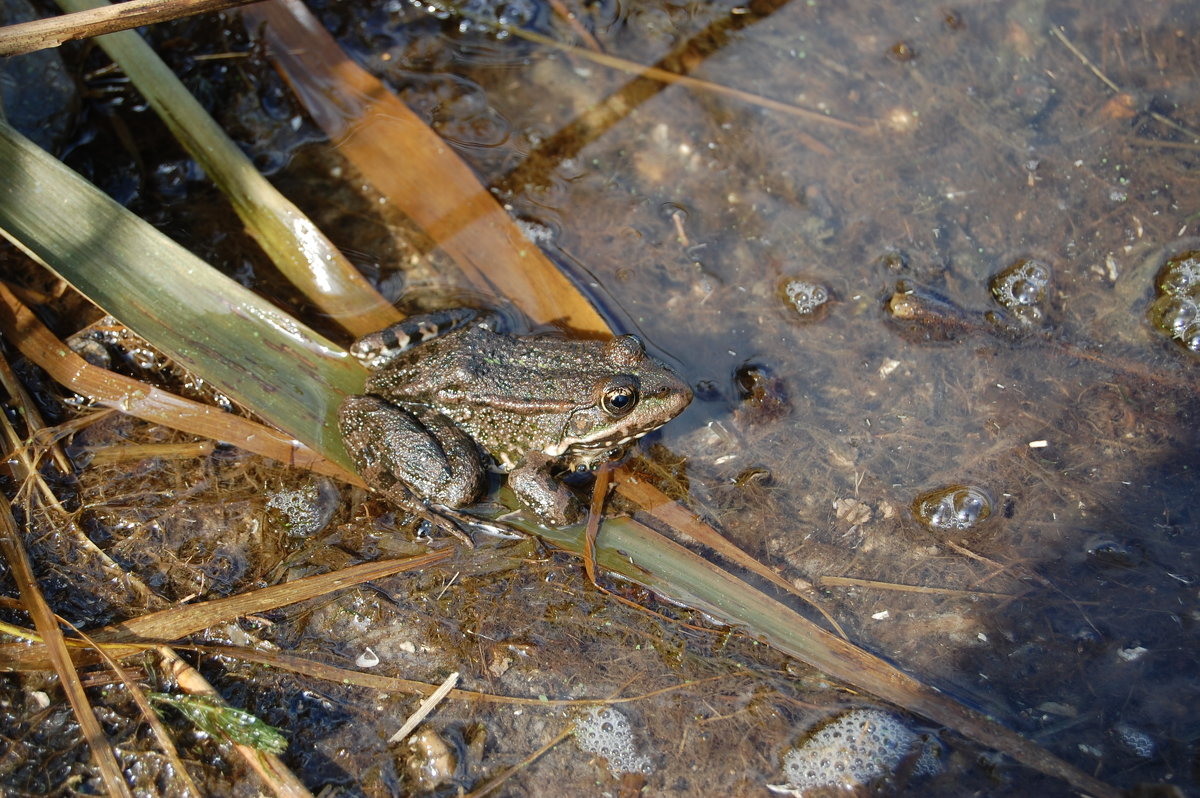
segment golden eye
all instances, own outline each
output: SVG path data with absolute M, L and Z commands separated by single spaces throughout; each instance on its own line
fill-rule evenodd
M 636 386 L 628 384 L 610 386 L 606 389 L 601 399 L 601 406 L 604 411 L 614 418 L 618 418 L 628 414 L 637 404 L 639 396 Z

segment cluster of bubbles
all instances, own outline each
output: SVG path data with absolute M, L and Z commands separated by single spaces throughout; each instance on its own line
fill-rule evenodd
M 785 791 L 795 793 L 819 787 L 835 786 L 853 790 L 895 773 L 903 761 L 915 754 L 917 758 L 912 770 L 913 775 L 930 775 L 940 771 L 939 749 L 935 742 L 927 741 L 910 729 L 896 716 L 878 709 L 854 709 L 836 717 L 807 737 L 803 743 L 787 752 L 783 760 L 783 771 L 787 784 Z
M 615 775 L 626 773 L 650 773 L 653 769 L 650 759 L 635 748 L 631 726 L 626 716 L 614 708 L 605 706 L 593 706 L 582 714 L 576 722 L 574 734 L 577 745 L 584 751 L 604 757 L 607 761 L 611 772 Z
M 1149 316 L 1155 328 L 1177 342 L 1190 352 L 1200 355 L 1200 250 L 1191 250 L 1171 258 L 1165 263 L 1156 280 L 1158 296 L 1151 306 Z
M 831 299 L 828 289 L 822 285 L 810 281 L 799 279 L 788 279 L 782 285 L 782 291 L 787 301 L 800 316 L 806 318 L 811 318 Z
M 1129 753 L 1141 759 L 1148 759 L 1153 757 L 1155 752 L 1155 746 L 1153 738 L 1145 732 L 1132 726 L 1119 722 L 1113 729 L 1113 734 L 1118 744 Z
M 409 0 L 415 6 L 440 19 L 454 18 L 458 20 L 459 33 L 476 33 L 493 34 L 500 38 L 508 37 L 507 27 L 521 28 L 529 25 L 537 17 L 538 5 L 534 0 L 466 0 L 462 2 L 450 2 L 446 0 Z
M 991 515 L 993 507 L 992 500 L 986 491 L 978 487 L 966 485 L 951 485 L 918 496 L 913 502 L 912 511 L 917 520 L 931 529 L 945 531 L 964 531 L 975 527 Z
M 298 536 L 308 536 L 321 531 L 330 521 L 340 501 L 340 497 L 336 487 L 332 481 L 322 478 L 299 488 L 281 490 L 269 496 L 267 507 L 278 511 L 283 515 L 289 533 Z
M 1045 316 L 1042 306 L 1046 298 L 1047 290 L 1052 274 L 1049 266 L 1035 259 L 1022 258 L 995 275 L 990 282 L 991 292 L 996 302 L 1007 311 L 1008 316 L 1022 325 L 1033 326 L 1041 323 Z

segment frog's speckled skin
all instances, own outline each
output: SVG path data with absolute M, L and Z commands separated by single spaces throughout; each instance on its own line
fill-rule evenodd
M 374 370 L 365 385 L 368 395 L 347 397 L 338 414 L 345 443 L 367 483 L 402 505 L 411 506 L 413 498 L 457 509 L 475 500 L 483 489 L 485 470 L 481 451 L 492 457 L 509 476 L 509 487 L 544 522 L 559 526 L 576 521 L 582 511 L 570 491 L 550 475 L 554 466 L 586 471 L 620 454 L 635 440 L 677 416 L 693 398 L 690 388 L 670 368 L 646 354 L 638 338 L 623 335 L 610 341 L 575 340 L 549 336 L 515 336 L 494 331 L 495 317 L 459 309 L 409 318 L 400 324 L 360 340 L 350 351 Z

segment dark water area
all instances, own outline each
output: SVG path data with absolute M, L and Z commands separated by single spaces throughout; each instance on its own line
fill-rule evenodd
M 635 465 L 746 551 L 801 588 L 859 644 L 1117 788 L 1152 782 L 1199 790 L 1200 491 L 1200 6 L 1190 2 L 838 3 L 567 3 L 574 20 L 531 0 L 437 8 L 398 2 L 313 4 L 338 41 L 452 144 L 531 235 L 628 329 L 683 372 L 697 398 L 682 416 L 644 442 Z M 335 657 L 347 667 L 369 648 L 389 674 L 435 682 L 457 669 L 471 690 L 556 699 L 644 694 L 689 680 L 715 679 L 619 706 L 607 759 L 644 772 L 647 795 L 763 795 L 784 782 L 787 754 L 849 709 L 923 740 L 917 767 L 890 764 L 861 790 L 929 796 L 1071 794 L 1067 788 L 826 678 L 744 638 L 664 623 L 604 598 L 572 563 L 524 542 L 496 541 L 458 563 L 461 574 L 396 578 L 276 617 L 261 637 L 295 653 Z M 182 495 L 189 508 L 144 500 L 146 474 L 102 468 L 81 483 L 81 502 L 104 546 L 173 600 L 409 550 L 402 530 L 351 523 L 345 507 L 330 510 L 319 545 L 260 528 L 268 492 L 302 487 L 306 476 L 257 470 L 224 453 Z M 412 774 L 440 756 L 432 737 L 405 754 L 384 743 L 415 702 L 214 661 L 205 666 L 229 699 L 288 731 L 290 763 L 309 786 L 338 785 L 346 795 L 449 794 L 523 761 L 581 711 L 460 702 L 443 707 L 433 724 L 462 767 L 431 786 Z M 201 58 L 250 46 L 233 15 L 215 38 L 196 22 L 154 40 L 226 127 L 387 295 L 412 309 L 462 289 L 404 231 L 303 116 L 265 62 Z M 84 101 L 92 125 L 102 110 L 120 120 L 66 146 L 67 161 L 210 261 L 302 314 L 298 299 L 275 283 L 218 199 L 129 96 L 92 75 Z M 520 769 L 499 795 L 618 794 L 619 778 L 598 758 L 568 741 Z M 701 84 L 669 85 L 615 69 L 592 52 L 685 74 Z M 576 45 L 557 50 L 502 31 L 502 22 Z M 144 162 L 114 143 L 129 126 Z M 36 787 L 32 775 L 9 769 L 10 784 Z M 122 421 L 95 436 L 141 434 Z M 323 502 L 339 502 L 337 488 L 321 483 Z M 117 166 L 96 160 L 106 146 Z

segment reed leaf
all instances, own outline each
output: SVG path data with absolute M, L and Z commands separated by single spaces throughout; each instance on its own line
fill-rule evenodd
M 474 289 L 489 296 L 507 298 L 536 322 L 555 322 L 584 332 L 608 334 L 609 327 L 592 305 L 523 232 L 457 153 L 378 79 L 354 63 L 300 0 L 270 0 L 245 8 L 243 15 L 250 26 L 262 25 L 274 59 L 307 110 L 338 149 L 394 205 L 410 217 L 453 259 Z
M 365 371 L 340 348 L 211 267 L 117 203 L 6 124 L 0 123 L 0 227 L 89 299 L 158 348 L 272 424 L 342 464 L 349 466 L 337 429 L 336 410 L 342 394 L 360 391 Z
M 181 144 L 227 196 L 249 232 L 285 276 L 313 302 L 352 333 L 360 335 L 382 329 L 400 318 L 390 304 L 385 301 L 324 235 L 294 204 L 280 194 L 256 169 L 239 147 L 229 138 L 137 32 L 125 31 L 97 37 L 96 41 L 117 62 Z M 57 0 L 62 9 L 76 12 L 106 6 L 102 0 Z

